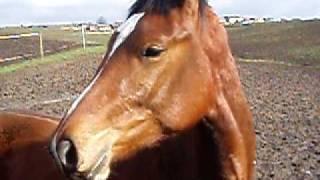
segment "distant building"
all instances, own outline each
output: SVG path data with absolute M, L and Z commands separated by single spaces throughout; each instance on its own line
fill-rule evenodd
M 86 28 L 87 31 L 94 32 L 112 32 L 113 30 L 111 26 L 112 25 L 104 24 L 89 24 Z
M 66 25 L 61 27 L 60 29 L 66 31 L 81 31 L 82 27 L 84 27 L 86 31 L 91 32 L 113 32 L 113 29 L 111 25 L 106 24 L 102 24 L 86 23 L 79 23 L 81 24 Z
M 224 17 L 226 24 L 231 25 L 238 24 L 242 23 L 245 19 L 244 17 L 238 16 L 224 16 Z
M 103 24 L 99 24 L 97 25 L 98 31 L 103 32 L 112 32 L 113 30 L 112 26 L 110 25 L 105 24 L 101 25 Z
M 220 23 L 224 24 L 225 26 L 240 25 L 246 26 L 254 24 L 273 22 L 273 18 L 260 17 L 244 16 L 230 15 L 232 16 L 225 16 L 221 18 L 220 19 Z
M 122 22 L 118 21 L 117 21 L 112 24 L 111 25 L 112 29 L 116 29 L 121 26 Z
M 255 19 L 255 23 L 265 23 L 266 21 L 266 19 L 261 17 L 259 17 Z
M 30 25 L 23 28 L 30 28 L 28 29 L 37 28 L 44 28 L 44 29 L 48 28 L 48 25 Z
M 280 23 L 281 22 L 281 18 L 272 18 L 270 21 L 270 22 L 275 23 Z
M 98 31 L 98 26 L 95 24 L 89 24 L 85 27 L 86 31 L 94 32 Z

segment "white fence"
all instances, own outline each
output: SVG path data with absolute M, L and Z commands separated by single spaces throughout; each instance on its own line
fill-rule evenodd
M 0 36 L 0 40 L 4 40 L 19 39 L 29 37 L 39 37 L 39 45 L 40 49 L 39 49 L 41 57 L 42 58 L 44 57 L 43 42 L 42 34 L 37 32 L 33 33 L 16 34 L 10 35 Z M 0 59 L 0 63 L 3 62 L 8 62 L 13 60 L 17 60 L 14 58 L 7 58 L 3 59 Z
M 34 32 L 32 33 L 28 33 L 16 34 L 0 36 L 0 43 L 2 39 L 3 40 L 13 40 L 31 37 L 39 37 L 39 51 L 42 59 L 44 56 L 44 51 L 42 33 L 40 32 Z M 112 32 L 96 32 L 86 31 L 85 26 L 82 26 L 80 33 L 81 33 L 81 40 L 83 49 L 85 50 L 87 45 L 87 35 L 106 35 L 114 33 Z M 0 63 L 11 62 L 17 60 L 19 60 L 25 58 L 21 56 L 18 56 L 14 57 L 10 57 L 2 59 L 0 57 Z
M 40 36 L 40 33 L 30 33 L 26 34 L 16 34 L 12 35 L 0 36 L 0 40 L 5 40 L 14 39 L 18 39 L 26 37 L 29 37 Z

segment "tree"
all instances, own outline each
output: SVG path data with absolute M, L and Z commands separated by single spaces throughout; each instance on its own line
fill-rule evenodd
M 97 21 L 97 24 L 107 24 L 106 19 L 102 16 L 101 16 L 97 19 L 96 23 Z

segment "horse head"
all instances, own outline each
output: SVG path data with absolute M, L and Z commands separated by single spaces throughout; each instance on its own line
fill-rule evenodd
M 218 140 L 224 176 L 228 179 L 236 178 L 241 179 L 251 179 L 254 167 L 255 153 L 255 139 L 251 114 L 241 86 L 235 63 L 229 48 L 227 36 L 224 27 L 219 23 L 219 19 L 205 0 L 139 0 L 132 6 L 128 18 L 114 34 L 111 39 L 108 51 L 93 80 L 74 103 L 60 124 L 52 140 L 51 151 L 60 166 L 70 177 L 92 179 L 108 179 L 114 163 L 127 159 L 143 149 L 157 145 L 162 140 L 192 128 L 203 120 L 215 131 L 211 136 Z

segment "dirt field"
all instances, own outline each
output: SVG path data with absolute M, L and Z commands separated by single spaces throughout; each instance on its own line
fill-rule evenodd
M 319 35 L 320 25 L 320 21 L 307 21 L 303 22 L 297 21 L 299 22 L 278 23 L 258 24 L 250 26 L 234 27 L 228 28 L 231 46 L 233 53 L 239 57 L 257 59 L 269 59 L 304 65 L 320 65 L 320 40 Z
M 39 37 L 31 37 L 27 38 L 18 39 L 6 40 L 1 40 L 0 43 L 0 59 L 11 58 L 15 57 L 20 56 L 20 59 L 29 59 L 40 56 L 40 52 Z M 79 46 L 77 43 L 73 42 L 62 41 L 54 40 L 44 40 L 43 43 L 44 49 L 44 53 L 46 54 L 50 54 L 64 50 L 69 49 L 73 47 Z
M 258 63 L 240 63 L 240 69 L 242 80 L 252 107 L 256 124 L 256 131 L 258 143 L 257 148 L 258 148 L 257 175 L 258 179 L 286 179 L 295 180 L 305 179 L 316 180 L 320 178 L 320 89 L 320 70 L 315 68 L 301 67 L 291 67 L 283 65 L 277 65 Z M 13 73 L 0 75 L 0 108 L 5 109 L 29 109 L 61 117 L 68 108 L 72 100 L 77 96 L 92 77 L 102 55 L 96 55 L 92 57 L 89 55 L 76 60 L 43 66 L 30 68 Z

